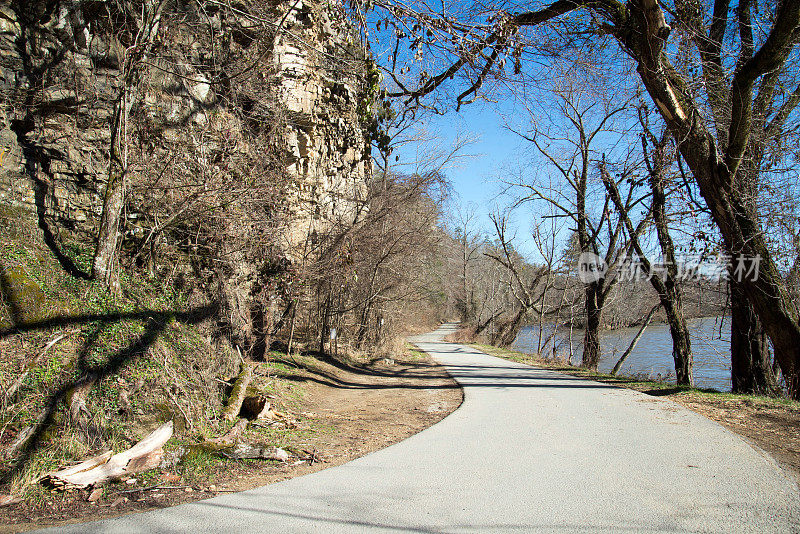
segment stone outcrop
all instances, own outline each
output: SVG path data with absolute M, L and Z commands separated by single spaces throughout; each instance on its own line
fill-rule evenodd
M 113 154 L 118 154 L 127 189 L 122 228 L 128 258 L 170 282 L 181 278 L 225 301 L 223 316 L 242 347 L 257 353 L 279 310 L 283 271 L 302 256 L 308 237 L 341 219 L 354 217 L 371 172 L 366 123 L 365 54 L 340 5 L 326 0 L 264 1 L 246 0 L 234 4 L 181 1 L 89 2 L 82 0 L 0 0 L 0 158 L 0 205 L 22 207 L 35 213 L 48 243 L 67 268 L 78 270 L 58 249 L 65 236 L 88 243 L 97 235 Z
M 286 225 L 289 251 L 303 241 L 310 230 L 348 212 L 362 194 L 370 171 L 369 148 L 358 112 L 359 99 L 363 99 L 364 59 L 355 36 L 337 4 L 322 0 L 254 3 L 249 17 L 246 9 L 195 12 L 193 3 L 180 3 L 185 20 L 199 19 L 190 25 L 164 14 L 156 50 L 147 60 L 126 110 L 125 156 L 131 158 L 130 178 L 135 190 L 140 176 L 185 167 L 195 176 L 200 165 L 209 173 L 226 173 L 226 151 L 219 149 L 219 137 L 236 138 L 232 152 L 256 151 L 255 139 L 241 134 L 246 118 L 272 123 L 271 141 L 275 146 L 278 164 L 285 172 L 290 223 Z M 19 0 L 0 3 L 0 152 L 0 203 L 38 210 L 66 228 L 92 235 L 99 219 L 108 173 L 114 106 L 124 88 L 122 71 L 127 51 L 123 37 L 108 34 L 103 3 L 62 0 L 54 2 Z M 137 202 L 134 194 L 128 208 L 129 231 L 136 231 L 137 210 L 148 201 Z M 237 69 L 250 69 L 248 74 L 220 84 L 219 80 Z M 215 39 L 226 41 L 224 58 L 209 40 L 213 31 Z M 257 34 L 275 26 L 280 26 L 273 36 Z M 249 86 L 251 94 L 242 99 L 241 85 Z M 213 64 L 228 61 L 221 69 Z
M 364 134 L 362 119 L 359 115 L 359 100 L 364 100 L 364 59 L 357 45 L 357 36 L 345 22 L 341 9 L 306 0 L 299 0 L 285 19 L 286 31 L 278 35 L 274 48 L 278 100 L 284 104 L 287 112 L 287 129 L 284 138 L 289 173 L 298 178 L 294 215 L 297 222 L 288 236 L 294 248 L 306 237 L 309 229 L 324 225 L 335 219 L 348 216 L 356 203 L 364 197 L 366 180 L 371 170 L 369 159 L 369 145 Z

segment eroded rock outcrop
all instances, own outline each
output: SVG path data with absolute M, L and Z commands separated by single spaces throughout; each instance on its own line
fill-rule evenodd
M 210 3 L 186 1 L 164 3 L 151 0 L 91 2 L 80 0 L 18 0 L 0 3 L 0 154 L 0 203 L 34 211 L 52 249 L 60 248 L 66 236 L 81 236 L 87 244 L 96 234 L 115 146 L 126 183 L 122 246 L 130 261 L 178 284 L 191 283 L 222 294 L 227 305 L 225 315 L 233 330 L 243 332 L 245 347 L 269 329 L 280 295 L 281 275 L 309 234 L 350 213 L 363 195 L 370 171 L 369 144 L 364 132 L 365 56 L 340 6 L 326 1 Z

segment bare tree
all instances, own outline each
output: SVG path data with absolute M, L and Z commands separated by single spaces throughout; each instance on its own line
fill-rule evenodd
M 620 184 L 633 178 L 627 173 L 621 174 L 618 180 L 613 179 L 604 163 L 600 169 L 603 182 L 626 227 L 632 248 L 638 257 L 640 266 L 656 291 L 667 318 L 673 345 L 673 356 L 677 384 L 692 386 L 693 382 L 693 359 L 688 327 L 683 313 L 682 296 L 678 274 L 679 267 L 672 238 L 670 234 L 667 207 L 668 170 L 673 159 L 669 153 L 671 139 L 669 133 L 665 132 L 658 138 L 654 136 L 647 126 L 645 117 L 640 107 L 640 121 L 643 131 L 641 140 L 647 179 L 651 193 L 651 212 L 657 236 L 663 264 L 655 267 L 648 259 L 639 239 L 639 232 L 631 220 L 630 209 L 625 204 L 620 193 Z M 653 308 L 645 321 L 645 326 L 652 317 L 657 308 Z
M 564 306 L 565 302 L 566 292 L 564 288 L 561 289 L 561 297 L 558 303 L 551 303 L 549 297 L 552 290 L 557 290 L 556 285 L 559 272 L 558 259 L 556 253 L 558 237 L 563 229 L 562 220 L 551 211 L 550 216 L 534 226 L 532 233 L 532 240 L 543 263 L 546 273 L 542 291 L 542 300 L 538 320 L 537 353 L 541 353 L 544 347 L 553 336 L 544 337 L 545 323 L 546 318 L 550 317 Z M 555 333 L 555 324 L 552 332 Z
M 477 216 L 474 206 L 458 206 L 453 215 L 453 238 L 457 242 L 459 255 L 458 260 L 459 280 L 460 282 L 456 299 L 456 308 L 463 323 L 474 321 L 478 312 L 475 297 L 475 288 L 471 283 L 471 272 L 480 253 L 481 238 L 480 233 L 475 227 Z
M 519 181 L 509 184 L 526 192 L 518 202 L 544 201 L 573 223 L 579 254 L 590 253 L 602 259 L 611 274 L 624 257 L 629 245 L 624 239 L 625 225 L 621 212 L 611 213 L 611 196 L 607 193 L 591 198 L 590 178 L 599 156 L 596 145 L 611 133 L 610 126 L 614 118 L 628 109 L 628 103 L 614 104 L 606 101 L 582 102 L 580 93 L 569 87 L 562 91 L 554 93 L 557 99 L 556 114 L 570 125 L 572 135 L 566 135 L 559 129 L 551 134 L 550 129 L 534 124 L 532 134 L 516 132 L 530 142 L 548 165 L 547 169 L 554 173 L 556 180 L 546 187 L 535 181 Z M 619 278 L 602 276 L 584 285 L 586 324 L 584 335 L 582 366 L 596 370 L 601 354 L 599 334 L 606 301 Z M 634 196 L 634 188 L 630 188 L 624 203 L 628 210 L 640 205 L 642 200 Z M 646 228 L 645 217 L 633 235 L 639 235 Z
M 544 292 L 540 282 L 548 275 L 546 267 L 528 265 L 513 248 L 511 238 L 508 234 L 509 227 L 508 214 L 493 213 L 490 217 L 495 228 L 499 251 L 485 251 L 484 254 L 500 264 L 508 273 L 507 286 L 508 294 L 513 297 L 515 308 L 507 318 L 498 324 L 498 330 L 492 334 L 492 343 L 499 346 L 511 346 L 532 310 L 541 315 L 541 308 L 537 308 L 544 298 Z
M 764 124 L 780 129 L 800 102 L 800 85 L 788 73 L 800 21 L 800 3 L 793 0 L 778 0 L 772 9 L 759 11 L 753 1 L 740 2 L 731 21 L 728 16 L 730 0 L 692 4 L 681 1 L 662 3 L 652 0 L 624 3 L 614 0 L 560 0 L 547 4 L 538 3 L 511 14 L 500 4 L 481 4 L 481 8 L 465 12 L 436 12 L 425 5 L 386 0 L 378 4 L 387 15 L 403 24 L 414 19 L 419 30 L 412 37 L 414 44 L 455 58 L 437 74 L 420 76 L 417 84 L 409 87 L 400 80 L 398 93 L 414 100 L 428 96 L 460 72 L 467 72 L 468 86 L 456 97 L 459 104 L 472 100 L 490 75 L 502 76 L 506 57 L 519 57 L 519 50 L 573 51 L 576 45 L 600 45 L 608 35 L 633 62 L 642 83 L 671 132 L 721 233 L 727 253 L 760 262 L 759 275 L 742 281 L 741 288 L 770 337 L 791 395 L 800 399 L 800 313 L 794 305 L 759 218 L 748 205 L 747 192 L 737 188 L 738 174 L 749 157 L 760 109 L 766 110 Z M 734 42 L 735 63 L 724 61 L 724 43 Z M 670 36 L 688 37 L 689 46 L 674 46 Z M 687 58 L 701 71 L 699 80 L 694 69 L 681 69 Z M 523 39 L 526 28 L 534 28 L 529 42 Z
M 144 0 L 140 5 L 118 2 L 109 3 L 109 11 L 120 10 L 107 18 L 111 21 L 123 20 L 122 28 L 110 28 L 107 37 L 109 41 L 120 39 L 125 48 L 121 68 L 122 78 L 113 110 L 108 158 L 109 162 L 108 178 L 94 257 L 92 263 L 92 277 L 99 280 L 114 291 L 118 291 L 118 273 L 116 267 L 120 235 L 120 223 L 126 198 L 128 165 L 128 118 L 138 96 L 136 89 L 143 63 L 148 59 L 159 33 L 164 0 Z

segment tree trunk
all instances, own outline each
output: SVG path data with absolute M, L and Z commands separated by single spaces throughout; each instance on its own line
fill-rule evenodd
M 93 486 L 97 487 L 109 481 L 117 480 L 123 477 L 136 474 L 157 467 L 163 458 L 163 445 L 173 436 L 173 422 L 169 421 L 161 426 L 131 448 L 115 455 L 109 451 L 72 467 L 59 471 L 45 474 L 41 480 L 51 485 L 64 489 Z
M 783 279 L 768 250 L 761 229 L 753 216 L 748 213 L 732 192 L 732 201 L 716 200 L 716 211 L 721 215 L 718 219 L 727 248 L 731 253 L 735 262 L 739 256 L 759 261 L 758 277 L 746 277 L 738 284 L 745 295 L 770 338 L 786 382 L 791 398 L 800 399 L 800 323 L 790 303 Z
M 371 274 L 370 283 L 367 290 L 367 298 L 364 303 L 360 317 L 359 328 L 356 337 L 356 348 L 360 349 L 363 345 L 367 337 L 369 318 L 374 300 L 373 293 L 380 264 L 376 264 L 373 269 Z
M 235 381 L 227 403 L 223 411 L 223 419 L 226 421 L 234 421 L 239 415 L 240 410 L 248 388 L 252 380 L 254 367 L 251 362 L 243 361 L 241 365 L 241 370 Z
M 369 322 L 369 318 L 372 310 L 373 298 L 368 298 L 363 307 L 360 316 L 360 321 L 355 344 L 357 349 L 361 349 L 366 341 L 368 340 Z M 370 286 L 370 293 L 372 290 L 372 286 Z
M 800 318 L 792 305 L 782 276 L 769 250 L 765 237 L 755 213 L 747 209 L 746 200 L 734 184 L 736 168 L 731 169 L 714 137 L 696 117 L 700 115 L 690 99 L 683 97 L 689 93 L 685 83 L 664 59 L 663 46 L 658 32 L 667 27 L 663 19 L 657 24 L 650 24 L 642 12 L 637 12 L 640 28 L 648 28 L 647 32 L 619 34 L 619 38 L 631 50 L 638 63 L 637 69 L 648 92 L 660 107 L 662 116 L 679 143 L 679 150 L 691 170 L 700 191 L 723 238 L 726 251 L 735 259 L 741 256 L 759 262 L 758 275 L 741 280 L 740 287 L 771 340 L 791 397 L 800 400 Z M 737 105 L 751 102 L 751 94 L 739 94 Z M 746 127 L 750 127 L 750 115 L 742 115 Z M 785 5 L 796 9 L 796 4 L 788 1 Z M 780 47 L 775 47 L 766 53 L 774 53 Z M 682 95 L 676 100 L 675 93 Z
M 118 165 L 112 163 L 105 196 L 96 247 L 92 265 L 92 278 L 101 282 L 113 292 L 117 292 L 119 288 L 119 282 L 117 272 L 117 252 L 119 244 L 120 226 L 126 191 L 124 172 Z
M 126 194 L 126 173 L 128 169 L 125 128 L 130 110 L 134 102 L 136 93 L 136 80 L 143 61 L 147 60 L 152 47 L 159 35 L 161 12 L 167 2 L 152 0 L 147 0 L 140 10 L 134 9 L 127 11 L 130 6 L 126 5 L 123 13 L 139 23 L 136 32 L 129 36 L 137 44 L 127 49 L 122 67 L 121 89 L 115 104 L 109 146 L 109 176 L 104 199 L 103 209 L 95 253 L 92 264 L 92 277 L 102 282 L 116 294 L 119 290 L 119 282 L 117 270 L 117 252 L 119 245 L 121 220 Z
M 501 315 L 502 311 L 492 312 L 490 316 L 482 323 L 479 322 L 476 326 L 474 335 L 477 337 L 479 335 L 489 326 L 494 324 L 496 318 Z
M 731 375 L 732 391 L 738 393 L 753 393 L 773 396 L 780 393 L 780 388 L 770 365 L 769 347 L 764 329 L 747 297 L 737 282 L 736 278 L 732 272 L 729 278 L 729 291 L 731 298 Z M 750 151 L 751 159 L 740 166 L 739 171 L 734 178 L 735 184 L 748 214 L 756 215 L 758 209 L 757 202 L 758 195 L 759 171 L 763 157 L 763 147 L 755 146 Z
M 493 337 L 492 344 L 499 347 L 507 347 L 513 344 L 522 326 L 522 323 L 526 316 L 528 310 L 521 306 L 514 317 L 510 320 L 502 324 L 497 332 Z
M 295 327 L 296 316 L 297 308 L 297 303 L 296 299 L 293 303 L 292 308 L 290 323 L 290 327 L 289 338 L 287 348 L 287 355 L 292 356 L 292 347 L 294 339 Z
M 629 345 L 629 346 L 614 366 L 611 372 L 612 375 L 616 375 L 624 362 L 630 354 L 635 348 L 647 327 L 648 327 L 653 317 L 661 305 L 660 303 L 653 307 L 644 320 L 641 327 Z
M 669 306 L 665 308 L 671 336 L 673 344 L 673 357 L 676 374 L 676 384 L 684 386 L 693 386 L 693 357 L 688 327 L 680 303 L 680 296 L 672 300 Z
M 769 350 L 765 332 L 752 307 L 736 282 L 732 279 L 730 283 L 731 305 L 731 374 L 732 392 L 737 393 L 747 393 L 774 396 L 780 394 L 780 388 L 770 364 Z
M 669 218 L 667 214 L 666 179 L 665 170 L 668 166 L 666 149 L 668 138 L 664 137 L 655 147 L 650 172 L 649 181 L 653 197 L 653 216 L 660 248 L 666 264 L 666 274 L 663 280 L 651 274 L 651 283 L 658 293 L 668 321 L 673 347 L 673 357 L 677 385 L 693 386 L 693 357 L 688 328 L 683 311 L 682 294 L 678 279 L 678 269 L 674 243 L 669 232 Z
M 326 338 L 329 334 L 329 327 L 330 311 L 332 303 L 331 302 L 331 291 L 329 290 L 323 305 L 321 321 L 321 325 L 319 343 L 319 351 L 320 355 L 324 356 L 326 355 L 325 348 L 325 344 Z
M 602 314 L 601 290 L 597 282 L 585 285 L 587 323 L 584 331 L 582 367 L 592 370 L 597 370 L 598 365 L 601 354 L 601 350 L 599 338 L 599 331 L 601 322 Z

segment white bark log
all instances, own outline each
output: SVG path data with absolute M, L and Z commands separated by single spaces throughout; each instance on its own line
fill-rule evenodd
M 169 440 L 173 433 L 173 422 L 169 421 L 157 429 L 141 441 L 129 449 L 112 456 L 110 451 L 72 467 L 59 471 L 46 474 L 40 481 L 61 488 L 85 488 L 91 486 L 99 486 L 109 481 L 157 467 L 163 456 L 163 445 Z

